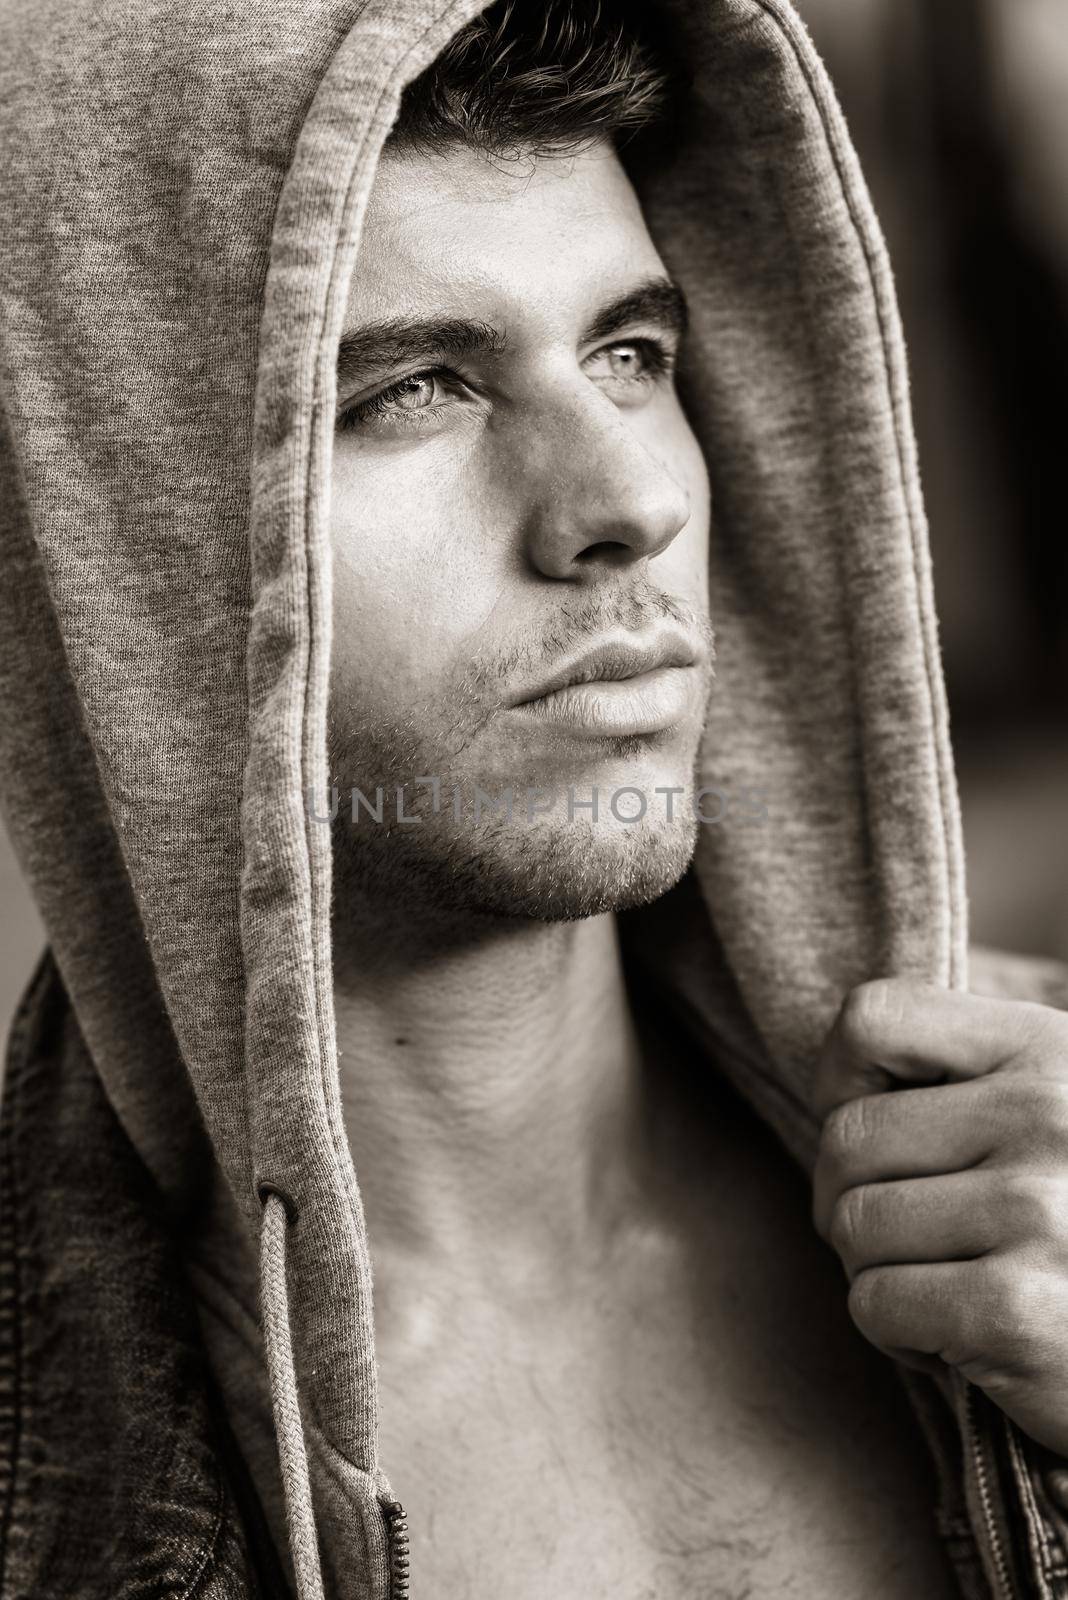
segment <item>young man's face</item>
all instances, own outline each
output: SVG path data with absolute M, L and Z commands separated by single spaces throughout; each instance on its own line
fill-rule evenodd
M 689 796 L 712 670 L 707 585 L 709 495 L 705 464 L 671 382 L 681 309 L 619 160 L 606 145 L 573 157 L 498 162 L 458 146 L 425 156 L 385 152 L 371 198 L 342 342 L 332 477 L 334 622 L 330 732 L 331 776 L 342 794 L 334 836 L 341 893 L 357 884 L 399 902 L 556 920 L 648 902 L 676 882 L 691 858 L 697 831 Z M 586 666 L 587 688 L 529 702 L 594 648 L 623 646 L 653 649 L 651 673 L 640 655 Z M 350 799 L 355 786 L 372 802 L 384 788 L 381 825 L 362 808 L 354 828 Z M 420 820 L 398 824 L 396 792 L 404 784 L 403 814 Z M 656 789 L 686 789 L 672 800 Z

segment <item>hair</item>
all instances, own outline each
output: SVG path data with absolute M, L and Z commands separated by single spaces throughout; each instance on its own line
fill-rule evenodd
M 462 144 L 500 157 L 514 153 L 566 156 L 599 139 L 617 145 L 664 117 L 670 98 L 670 73 L 638 15 L 638 7 L 595 0 L 498 0 L 463 28 L 427 69 L 406 88 L 389 144 L 400 151 L 427 151 L 444 144 Z

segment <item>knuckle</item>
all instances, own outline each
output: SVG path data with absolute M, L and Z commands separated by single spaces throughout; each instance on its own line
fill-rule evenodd
M 1064 1232 L 1068 1216 L 1064 1183 L 1047 1174 L 1015 1171 L 1004 1174 L 993 1196 L 996 1220 L 1000 1231 L 1020 1241 L 1049 1241 Z
M 1060 1065 L 1068 1072 L 1068 1013 L 1052 1007 L 1033 1002 L 1017 1002 L 1024 1047 L 1052 1066 Z
M 1029 1108 L 1033 1116 L 1059 1131 L 1068 1130 L 1068 1081 L 1060 1078 L 1019 1074 L 1022 1099 L 1028 1090 Z
M 1037 1106 L 1034 1112 L 1037 1124 L 1060 1141 L 1068 1143 L 1068 1080 L 1044 1077 L 1030 1080 L 1038 1090 Z
M 1016 1355 L 1028 1347 L 1044 1324 L 1049 1312 L 1045 1281 L 1041 1273 L 1017 1257 L 988 1258 L 980 1294 L 974 1298 L 970 1314 L 976 1326 L 975 1339 L 995 1351 Z
M 1009 1072 L 997 1075 L 997 1111 L 1016 1131 L 1031 1135 L 1043 1135 L 1068 1142 L 1068 1081 L 1022 1072 Z

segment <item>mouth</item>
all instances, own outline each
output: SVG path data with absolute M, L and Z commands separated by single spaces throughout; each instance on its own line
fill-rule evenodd
M 653 734 L 673 726 L 693 710 L 701 680 L 702 650 L 682 633 L 670 630 L 647 642 L 624 637 L 608 640 L 566 663 L 537 686 L 521 692 L 510 704 L 510 708 L 526 721 L 556 724 L 587 737 Z

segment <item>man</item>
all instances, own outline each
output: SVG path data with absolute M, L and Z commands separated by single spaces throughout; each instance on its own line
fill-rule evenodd
M 417 1592 L 513 1596 L 1047 1594 L 1062 1556 L 1057 1471 L 1068 1445 L 1064 1176 L 1068 1168 L 1068 1021 L 1054 1006 L 964 994 L 958 837 L 893 313 L 873 232 L 828 91 L 787 8 L 730 0 L 705 20 L 563 1 L 435 15 L 414 6 L 319 18 L 245 48 L 294 63 L 263 124 L 213 107 L 180 184 L 146 160 L 129 106 L 123 134 L 147 190 L 109 281 L 106 343 L 93 286 L 62 304 L 12 267 L 7 307 L 25 515 L 9 516 L 20 607 L 9 628 L 49 662 L 5 726 L 5 751 L 34 774 L 64 750 L 84 805 L 73 840 L 47 833 L 11 784 L 8 808 L 60 958 L 44 964 L 17 1025 L 7 1088 L 7 1540 L 0 1592 L 407 1595 L 409 1515 Z M 49 433 L 73 413 L 38 330 L 71 359 L 85 428 L 68 516 Z M 811 1227 L 809 1194 L 753 1109 L 814 1169 L 815 1216 L 853 1285 Z M 932 1474 L 892 1368 L 872 1347 L 902 1359 L 939 1470 Z M 149 331 L 115 355 L 116 312 L 152 303 Z M 110 151 L 107 114 L 90 74 L 74 107 Z M 139 429 L 150 380 L 176 386 L 166 424 Z M 244 762 L 240 808 L 214 809 L 235 760 Z M 711 148 L 716 168 L 706 213 L 694 173 Z M 225 39 L 190 81 L 235 67 Z
M 831 1310 L 838 1294 L 813 1243 L 790 1234 L 797 1199 L 751 1163 L 756 1134 L 720 1104 L 711 1137 L 686 1092 L 669 1093 L 673 1046 L 636 1035 L 612 913 L 657 898 L 683 874 L 700 826 L 689 797 L 709 689 L 708 484 L 673 381 L 686 316 L 611 140 L 637 115 L 654 116 L 659 84 L 602 22 L 571 43 L 503 5 L 462 34 L 411 91 L 375 176 L 341 345 L 332 504 L 335 569 L 333 776 L 352 804 L 336 811 L 335 969 L 346 1118 L 375 1250 L 385 1457 L 404 1470 L 414 1524 L 435 1530 L 421 1563 L 431 1593 L 458 1593 L 469 1561 L 462 1511 L 490 1459 L 508 1467 L 478 1491 L 484 1527 L 509 1548 L 510 1592 L 632 1592 L 861 1593 L 877 1569 L 886 1593 L 950 1593 L 905 1431 Z M 983 1320 L 983 1282 L 866 1272 L 885 1263 L 998 1252 L 1023 1289 L 1046 1217 L 1055 1217 L 1059 1168 L 1027 1150 L 988 1181 L 869 1190 L 870 1180 L 950 1171 L 997 1141 L 1003 1106 L 955 1095 L 936 1127 L 937 1096 L 879 1127 L 833 1122 L 819 1176 L 820 1214 L 856 1275 L 853 1314 L 883 1346 L 960 1350 L 960 1364 L 1012 1387 L 1037 1433 L 1068 1442 L 1056 1415 L 1059 1353 L 1029 1399 L 996 1362 L 1021 1353 L 1025 1329 Z M 826 1109 L 868 1088 L 863 1062 L 969 1075 L 1016 1053 L 1034 1028 L 1034 1072 L 1063 1073 L 1064 1018 L 879 988 L 858 991 L 843 1014 L 823 1095 Z M 701 1497 L 684 1511 L 672 1471 L 641 1518 L 648 1439 L 670 1438 L 672 1464 Z M 767 1314 L 788 1270 L 802 1313 L 777 1350 Z M 1035 1207 L 1014 1222 L 975 1214 L 1020 1190 Z M 539 53 L 557 67 L 566 97 L 553 109 L 548 71 L 523 101 Z M 894 1461 L 876 1498 L 861 1484 L 873 1447 Z M 646 804 L 621 815 L 607 798 L 626 785 Z M 476 821 L 477 790 L 514 805 Z M 836 1341 L 832 1383 L 814 1332 Z M 780 1482 L 773 1532 L 764 1523 L 770 1481 Z M 408 804 L 383 828 L 383 795 Z M 576 1484 L 587 1512 L 568 1523 Z
M 611 138 L 664 93 L 653 71 L 574 5 L 546 13 L 550 47 L 513 6 L 495 7 L 416 84 L 376 172 L 341 342 L 332 501 L 334 575 L 335 978 L 344 1108 L 374 1253 L 384 1458 L 404 1492 L 426 1593 L 480 1592 L 492 1569 L 473 1560 L 463 1509 L 476 1494 L 486 1551 L 507 1548 L 510 1595 L 859 1594 L 878 1570 L 886 1594 L 949 1593 L 918 1453 L 884 1380 L 850 1338 L 840 1287 L 776 1158 L 726 1102 L 703 1109 L 684 1086 L 685 1049 L 637 1030 L 612 913 L 657 898 L 683 875 L 697 840 L 694 767 L 710 686 L 708 477 L 673 381 L 686 307 L 652 241 Z M 522 99 L 523 56 L 539 49 L 560 72 Z M 863 1469 L 876 1440 L 889 1459 L 875 1494 Z M 787 1329 L 777 1308 L 796 1297 L 803 1310 Z M 582 31 L 565 56 L 566 24 Z

